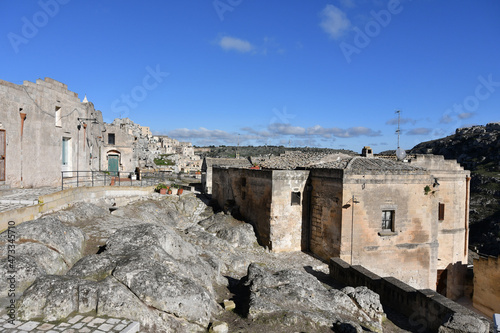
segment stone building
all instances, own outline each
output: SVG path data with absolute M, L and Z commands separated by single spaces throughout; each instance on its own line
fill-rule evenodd
M 500 313 L 500 262 L 499 258 L 490 256 L 491 257 L 481 257 L 477 259 L 474 259 L 474 283 L 473 306 L 492 317 L 494 313 Z
M 261 170 L 214 168 L 212 179 L 212 196 L 222 207 L 230 205 L 246 220 L 254 225 L 260 244 L 276 252 L 287 251 L 308 250 L 326 260 L 332 257 L 338 257 L 350 264 L 363 266 L 381 276 L 393 276 L 416 288 L 430 288 L 435 290 L 437 283 L 451 283 L 451 281 L 438 281 L 438 275 L 443 279 L 447 279 L 446 271 L 448 267 L 467 262 L 469 183 L 469 173 L 454 161 L 446 160 L 441 156 L 419 155 L 405 163 L 394 160 L 370 157 L 334 155 L 318 158 L 315 163 L 302 168 L 296 164 L 297 156 L 290 157 L 292 167 L 287 169 L 286 163 L 276 164 L 271 161 Z M 457 286 L 449 286 L 451 291 Z
M 34 82 L 25 81 L 20 85 L 0 80 L 0 180 L 5 186 L 16 187 L 29 187 L 56 186 L 61 184 L 61 171 L 86 171 L 99 168 L 99 148 L 101 144 L 104 127 L 101 112 L 94 109 L 94 105 L 85 99 L 82 103 L 77 94 L 68 90 L 67 85 L 49 78 L 43 80 L 39 79 Z M 64 176 L 73 176 L 68 173 Z
M 214 167 L 220 167 L 245 168 L 249 168 L 253 166 L 248 159 L 224 158 L 216 158 L 204 157 L 201 167 L 201 178 L 202 190 L 204 193 L 211 194 L 212 192 L 212 175 Z
M 112 172 L 132 172 L 139 167 L 154 166 L 153 160 L 154 152 L 150 150 L 150 146 L 152 137 L 148 127 L 144 127 L 137 124 L 127 118 L 123 119 L 116 119 L 110 124 L 105 124 L 104 140 L 101 152 L 101 157 L 100 170 L 104 170 Z

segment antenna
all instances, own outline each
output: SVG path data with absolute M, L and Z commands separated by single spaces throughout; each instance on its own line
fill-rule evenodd
M 401 110 L 397 110 L 396 112 L 398 115 L 398 127 L 396 131 L 397 137 L 397 143 L 396 156 L 398 160 L 404 160 L 405 156 L 406 158 L 406 154 L 405 150 L 400 148 L 400 133 L 401 135 L 400 122 Z
M 236 159 L 239 159 L 240 158 L 239 154 L 240 138 L 240 134 L 238 134 L 237 150 L 236 151 Z

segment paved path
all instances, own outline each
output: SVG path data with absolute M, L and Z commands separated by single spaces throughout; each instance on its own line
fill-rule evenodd
M 42 187 L 44 188 L 24 189 L 16 189 L 0 190 L 0 212 L 16 209 L 21 207 L 34 205 L 38 204 L 38 200 L 39 196 L 48 194 L 60 191 L 60 187 Z
M 8 316 L 5 314 L 0 317 L 0 332 L 13 333 L 26 333 L 30 332 L 37 333 L 102 333 L 110 332 L 117 333 L 138 333 L 140 326 L 138 322 L 134 322 L 130 320 L 113 318 L 103 318 L 90 316 L 78 315 L 66 318 L 65 322 L 47 323 L 36 321 L 14 321 L 14 324 L 8 323 Z

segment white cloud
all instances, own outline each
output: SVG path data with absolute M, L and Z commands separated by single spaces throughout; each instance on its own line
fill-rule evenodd
M 429 135 L 432 131 L 432 129 L 430 128 L 416 128 L 411 130 L 406 133 L 408 135 Z
M 401 118 L 400 120 L 400 124 L 405 124 L 409 123 L 413 125 L 417 122 L 417 120 L 409 118 Z M 387 126 L 388 125 L 397 125 L 398 123 L 398 118 L 396 117 L 386 121 Z
M 445 114 L 445 116 L 444 114 L 440 120 L 440 123 L 447 124 L 448 124 L 454 121 L 454 119 L 449 115 Z
M 475 113 L 469 112 L 458 113 L 458 118 L 463 119 L 467 119 L 475 115 L 473 114 Z
M 350 28 L 351 24 L 345 13 L 337 7 L 329 4 L 322 10 L 320 14 L 321 20 L 320 25 L 323 29 L 331 38 L 336 39 L 340 38 L 346 31 Z
M 246 142 L 250 142 L 258 144 L 267 144 L 268 140 L 287 140 L 291 139 L 301 145 L 307 145 L 311 146 L 317 143 L 317 139 L 323 140 L 327 139 L 333 142 L 334 137 L 343 138 L 350 138 L 362 136 L 367 136 L 372 137 L 381 135 L 380 131 L 375 131 L 366 127 L 353 127 L 345 129 L 337 128 L 326 128 L 319 125 L 307 128 L 299 126 L 294 126 L 288 123 L 272 123 L 262 130 L 258 130 L 251 127 L 244 127 L 240 129 L 241 134 L 234 132 L 228 132 L 216 129 L 212 130 L 201 127 L 197 129 L 192 129 L 182 128 L 173 130 L 167 133 L 170 137 L 185 141 L 190 141 L 196 144 L 206 145 L 219 144 L 235 145 L 238 141 L 242 144 Z
M 211 130 L 201 127 L 198 129 L 188 129 L 186 128 L 176 129 L 169 132 L 168 135 L 172 137 L 184 139 L 201 138 L 226 139 L 230 139 L 235 136 L 225 131 L 214 129 L 216 130 Z
M 306 132 L 305 128 L 297 126 L 293 126 L 289 124 L 277 123 L 273 123 L 268 126 L 269 131 L 278 135 L 296 135 L 300 136 L 306 134 Z
M 232 50 L 233 50 L 244 53 L 252 51 L 254 47 L 253 47 L 251 43 L 245 40 L 227 36 L 225 36 L 220 39 L 219 43 L 218 43 L 220 47 L 227 51 Z

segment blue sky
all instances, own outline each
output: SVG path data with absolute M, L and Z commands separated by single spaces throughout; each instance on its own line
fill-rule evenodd
M 41 0 L 37 1 L 0 1 L 0 37 L 1 79 L 18 84 L 46 77 L 63 82 L 82 99 L 86 95 L 108 122 L 119 117 L 127 117 L 157 133 L 202 145 L 271 144 L 344 148 L 359 151 L 365 145 L 371 145 L 376 152 L 397 148 L 395 110 L 402 110 L 401 147 L 408 149 L 420 142 L 449 135 L 458 127 L 500 121 L 500 1 L 424 0 L 419 1 L 349 0 L 321 1 L 273 0 L 114 1 Z

